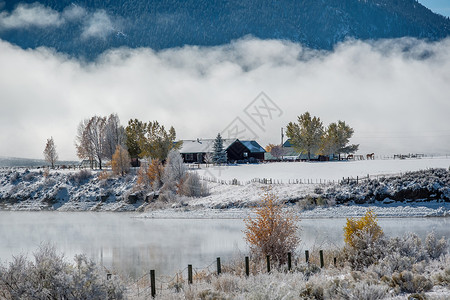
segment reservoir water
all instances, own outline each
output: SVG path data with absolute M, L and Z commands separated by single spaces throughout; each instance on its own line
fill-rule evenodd
M 68 260 L 72 260 L 75 254 L 85 253 L 88 257 L 102 264 L 107 268 L 136 279 L 153 268 L 160 275 L 171 275 L 191 264 L 196 268 L 201 268 L 214 263 L 218 256 L 224 261 L 247 254 L 248 249 L 244 240 L 243 232 L 245 225 L 242 219 L 151 219 L 135 218 L 136 214 L 125 213 L 53 212 L 0 212 L 0 263 L 11 261 L 13 255 L 26 254 L 31 258 L 34 251 L 43 243 L 49 243 L 55 246 L 57 250 L 63 252 Z M 315 248 L 326 248 L 343 246 L 343 229 L 346 219 L 302 219 L 300 223 L 301 229 L 300 236 L 302 241 L 297 251 Z M 450 238 L 450 218 L 391 218 L 378 220 L 387 236 L 400 236 L 407 232 L 413 232 L 424 238 L 427 232 L 435 231 L 437 236 Z

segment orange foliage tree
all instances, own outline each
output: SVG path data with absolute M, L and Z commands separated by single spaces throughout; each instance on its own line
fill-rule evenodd
M 348 218 L 345 226 L 344 227 L 344 240 L 346 244 L 354 248 L 357 246 L 355 241 L 362 239 L 369 239 L 369 243 L 375 241 L 383 235 L 383 231 L 377 222 L 377 218 L 372 209 L 369 209 L 363 217 L 356 219 L 352 218 Z
M 249 246 L 251 253 L 260 258 L 263 258 L 268 255 L 274 260 L 281 264 L 285 263 L 287 259 L 287 253 L 293 253 L 300 241 L 298 234 L 298 219 L 293 212 L 283 210 L 282 205 L 278 203 L 276 195 L 269 191 L 266 191 L 263 197 L 260 205 L 254 211 L 256 215 L 253 219 L 250 215 L 244 220 L 246 227 L 244 231 L 245 239 Z
M 162 186 L 162 178 L 164 169 L 163 165 L 159 159 L 152 159 L 151 163 L 147 166 L 143 165 L 140 169 L 138 173 L 137 182 L 137 184 L 143 186 L 150 187 L 152 186 L 156 188 L 156 189 Z
M 117 144 L 116 149 L 116 150 L 112 157 L 111 164 L 114 174 L 124 176 L 124 174 L 129 172 L 130 170 L 130 161 L 131 161 L 127 150 L 121 146 Z

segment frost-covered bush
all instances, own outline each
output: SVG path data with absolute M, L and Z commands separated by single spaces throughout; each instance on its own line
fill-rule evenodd
M 352 268 L 357 270 L 361 270 L 377 262 L 384 257 L 385 253 L 385 249 L 387 241 L 383 236 L 379 238 L 374 240 L 372 235 L 367 232 L 363 232 L 353 238 L 353 246 L 347 245 L 345 246 L 339 256 L 339 261 L 346 261 Z
M 187 172 L 181 180 L 178 186 L 178 194 L 189 197 L 200 197 L 208 195 L 208 189 L 206 183 L 202 182 L 198 174 L 196 173 L 191 173 Z
M 29 171 L 23 176 L 23 180 L 29 182 L 33 181 L 36 177 L 37 174 L 33 172 L 29 172 Z
M 16 184 L 20 179 L 20 175 L 17 171 L 13 171 L 15 172 L 12 172 L 9 178 L 11 184 Z
M 413 293 L 419 293 L 429 291 L 433 286 L 432 282 L 424 276 L 419 274 L 408 271 L 403 271 L 400 273 L 395 272 L 392 276 L 392 278 L 390 283 L 391 287 L 398 289 L 402 292 Z
M 183 177 L 186 174 L 187 170 L 186 166 L 184 164 L 183 159 L 181 155 L 178 151 L 174 150 L 171 150 L 168 155 L 166 163 L 164 169 L 162 180 L 164 184 L 174 182 L 179 182 Z
M 432 233 L 428 234 L 425 240 L 425 244 L 426 250 L 428 254 L 431 259 L 436 259 L 447 252 L 448 250 L 448 246 L 447 242 L 443 236 L 440 240 L 437 240 L 436 236 L 434 232 L 430 232 Z
M 70 174 L 69 178 L 68 178 L 70 182 L 75 183 L 73 184 L 79 185 L 83 184 L 92 177 L 92 173 L 88 170 L 81 170 L 78 172 Z
M 71 264 L 65 261 L 64 256 L 57 253 L 53 247 L 44 244 L 34 255 L 34 261 L 29 261 L 22 255 L 13 258 L 13 261 L 7 266 L 0 265 L 0 297 L 3 299 L 69 299 L 122 299 L 124 292 L 124 285 L 117 276 L 107 281 L 106 274 L 95 263 L 89 260 L 83 255 L 75 256 L 75 264 Z

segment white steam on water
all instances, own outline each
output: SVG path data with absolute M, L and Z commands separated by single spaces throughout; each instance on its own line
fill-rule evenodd
M 24 50 L 0 40 L 0 127 L 0 155 L 41 158 L 47 137 L 53 136 L 61 159 L 76 159 L 73 143 L 78 122 L 95 114 L 104 115 L 117 112 L 124 126 L 131 117 L 145 121 L 156 120 L 167 126 L 174 125 L 179 139 L 212 138 L 238 116 L 259 136 L 258 140 L 262 145 L 280 142 L 280 128 L 307 110 L 321 118 L 325 125 L 338 120 L 344 120 L 356 130 L 352 143 L 360 143 L 360 153 L 390 154 L 395 153 L 446 153 L 450 147 L 450 120 L 448 116 L 450 109 L 450 39 L 432 43 L 410 39 L 385 40 L 374 42 L 348 41 L 340 45 L 332 52 L 314 51 L 291 42 L 245 38 L 226 45 L 214 47 L 189 46 L 156 52 L 147 48 L 135 49 L 122 48 L 109 51 L 92 64 L 66 57 L 49 49 Z M 262 90 L 284 111 L 280 117 L 276 116 L 261 129 L 242 111 Z

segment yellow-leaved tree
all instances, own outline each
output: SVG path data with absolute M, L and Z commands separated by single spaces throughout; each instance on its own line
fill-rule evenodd
M 115 153 L 113 154 L 111 164 L 114 174 L 124 176 L 124 174 L 129 172 L 131 167 L 130 162 L 131 161 L 128 152 L 125 148 L 120 145 L 118 145 L 117 144 Z
M 260 258 L 265 258 L 268 254 L 274 260 L 281 264 L 285 263 L 287 259 L 287 253 L 293 253 L 300 241 L 298 234 L 298 219 L 292 211 L 284 210 L 282 206 L 279 202 L 275 194 L 270 191 L 266 191 L 259 206 L 254 210 L 255 217 L 249 216 L 244 220 L 246 227 L 244 231 L 245 239 L 248 244 L 253 255 Z
M 372 209 L 369 209 L 363 217 L 355 219 L 353 218 L 348 218 L 345 226 L 344 227 L 344 240 L 346 244 L 353 248 L 357 247 L 357 240 L 363 240 L 370 243 L 375 241 L 380 238 L 384 234 L 381 228 L 377 222 L 377 218 Z

